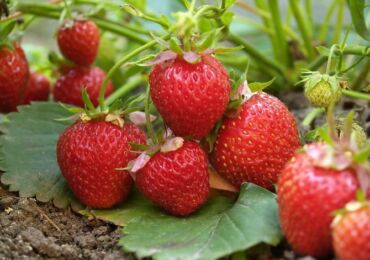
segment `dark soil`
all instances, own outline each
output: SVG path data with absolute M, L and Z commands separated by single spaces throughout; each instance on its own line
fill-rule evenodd
M 134 259 L 134 255 L 124 254 L 117 244 L 120 234 L 120 228 L 114 225 L 95 219 L 90 220 L 73 212 L 71 209 L 62 210 L 54 207 L 51 203 L 38 203 L 34 199 L 26 198 L 19 198 L 16 194 L 7 192 L 5 187 L 0 187 L 0 259 Z M 301 93 L 290 93 L 280 97 L 290 108 L 296 117 L 300 123 L 310 110 L 306 101 Z M 343 110 L 347 110 L 354 109 L 359 112 L 359 121 L 366 129 L 368 135 L 370 135 L 370 110 L 366 102 L 362 103 L 360 102 L 354 103 L 350 100 L 345 99 L 341 106 Z M 292 251 L 285 249 L 278 249 L 278 255 L 277 259 L 298 259 Z M 257 257 L 259 259 L 270 259 L 275 258 L 270 255 L 265 255 Z M 324 121 L 322 117 L 316 120 L 316 123 L 320 124 Z M 306 133 L 309 129 L 300 128 L 301 133 Z
M 1 188 L 0 189 L 0 259 L 81 259 L 132 259 L 129 254 L 124 255 L 117 245 L 117 242 L 120 236 L 120 229 L 115 226 L 96 219 L 90 220 L 75 213 L 70 209 L 63 210 L 56 208 L 50 203 L 45 204 L 36 202 L 33 198 L 19 198 Z

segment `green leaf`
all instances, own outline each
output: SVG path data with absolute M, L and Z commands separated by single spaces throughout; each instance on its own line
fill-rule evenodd
M 112 209 L 100 210 L 80 210 L 79 213 L 86 216 L 91 217 L 97 218 L 105 221 L 113 223 L 119 226 L 125 226 L 132 220 L 136 218 L 145 216 L 156 215 L 160 214 L 161 210 L 156 207 L 150 202 L 143 197 L 137 190 L 134 190 L 126 201 L 116 207 Z
M 156 259 L 216 259 L 238 251 L 247 249 L 262 242 L 273 245 L 277 245 L 282 237 L 278 219 L 278 212 L 276 196 L 271 192 L 252 184 L 244 184 L 241 189 L 241 194 L 233 206 L 230 199 L 220 196 L 212 198 L 201 210 L 187 218 L 179 218 L 167 215 L 159 211 L 154 211 L 150 214 L 136 218 L 129 222 L 124 230 L 124 234 L 120 241 L 120 245 L 128 252 L 136 252 L 137 258 L 152 257 Z
M 55 119 L 68 116 L 70 114 L 56 103 L 46 102 L 38 102 L 28 106 L 21 106 L 18 113 L 12 113 L 7 116 L 8 122 L 3 123 L 2 128 L 5 134 L 1 136 L 0 144 L 3 161 L 1 165 L 4 171 L 1 177 L 1 182 L 9 187 L 11 191 L 18 191 L 21 197 L 31 197 L 36 196 L 36 199 L 43 202 L 47 202 L 53 200 L 56 207 L 65 207 L 75 200 L 59 170 L 56 158 L 56 143 L 59 135 L 71 122 L 53 120 Z
M 366 26 L 366 21 L 364 13 L 365 5 L 365 0 L 348 0 L 348 4 L 350 11 L 352 19 L 353 24 L 357 33 L 364 39 L 368 41 L 370 41 L 370 31 Z
M 121 8 L 128 13 L 134 16 L 138 17 L 142 17 L 143 15 L 143 13 L 138 9 L 134 6 L 130 4 L 124 4 Z
M 85 87 L 83 87 L 82 92 L 82 98 L 84 102 L 85 106 L 88 110 L 93 111 L 95 110 L 95 107 L 90 98 Z
M 225 8 L 228 8 L 235 4 L 236 0 L 225 0 Z
M 184 51 L 181 48 L 179 43 L 176 38 L 171 38 L 169 41 L 169 46 L 170 50 L 171 50 L 176 53 L 179 54 L 180 54 Z
M 14 28 L 16 24 L 16 22 L 14 21 L 10 21 L 6 23 L 4 24 L 6 25 L 1 25 L 0 28 L 0 41 L 5 40 L 10 33 L 11 33 Z
M 225 24 L 227 26 L 228 26 L 232 23 L 234 15 L 234 13 L 230 11 L 231 12 L 225 12 L 221 17 L 221 19 L 224 25 Z
M 368 140 L 368 142 L 364 148 L 361 151 L 354 155 L 353 160 L 358 163 L 362 164 L 366 162 L 368 159 L 370 155 L 370 143 Z
M 266 88 L 268 87 L 274 82 L 275 78 L 274 76 L 274 78 L 267 82 L 258 82 L 248 83 L 248 85 L 252 92 L 261 91 Z

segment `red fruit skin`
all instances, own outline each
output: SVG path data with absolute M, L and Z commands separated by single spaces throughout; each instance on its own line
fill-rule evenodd
M 312 160 L 308 155 L 302 153 L 296 155 L 286 166 L 281 175 L 278 184 L 278 198 L 280 219 L 283 232 L 291 245 L 295 251 L 301 254 L 316 257 L 323 257 L 327 256 L 332 252 L 331 225 L 334 211 L 344 207 L 346 203 L 354 199 L 359 185 L 353 169 L 347 169 L 340 171 L 333 169 L 326 169 L 315 166 Z M 318 149 L 323 149 L 324 145 L 319 143 L 309 145 Z
M 16 42 L 12 49 L 5 46 L 0 46 L 0 112 L 5 113 L 11 112 L 16 110 L 17 105 L 21 103 L 24 96 L 25 87 L 29 76 L 29 68 L 28 63 L 22 48 Z
M 81 107 L 84 107 L 84 103 L 82 97 L 82 89 L 85 87 L 90 98 L 93 104 L 96 106 L 98 105 L 98 101 L 99 93 L 101 86 L 105 77 L 105 73 L 101 69 L 97 67 L 87 68 L 82 68 L 80 67 L 67 70 L 58 78 L 55 84 L 53 91 L 54 100 L 60 102 L 69 104 Z M 113 89 L 110 80 L 105 91 L 105 96 L 109 96 L 112 92 Z
M 340 221 L 341 222 L 337 223 L 333 229 L 333 243 L 336 255 L 340 260 L 370 260 L 370 207 L 365 207 L 353 212 L 346 213 Z
M 209 192 L 209 176 L 207 162 L 207 158 L 205 153 L 198 144 L 190 141 L 185 141 L 182 147 L 175 151 L 164 153 L 157 152 L 144 167 L 136 173 L 136 185 L 143 195 L 156 204 L 162 207 L 169 213 L 173 215 L 182 216 L 188 215 L 202 206 L 207 200 Z
M 138 154 L 130 152 L 132 149 L 129 143 L 145 144 L 146 139 L 144 132 L 133 124 L 125 124 L 123 128 L 107 122 L 101 121 L 90 121 L 86 123 L 78 122 L 67 128 L 60 136 L 57 145 L 57 159 L 62 173 L 77 198 L 86 205 L 93 208 L 109 208 L 123 201 L 127 196 L 132 186 L 133 181 L 130 175 L 127 171 L 117 170 L 117 168 L 122 168 L 127 166 L 128 162 L 136 158 Z
M 50 91 L 50 83 L 48 79 L 45 75 L 39 73 L 33 72 L 35 73 L 31 73 L 31 74 L 26 87 L 24 101 L 23 99 L 23 104 L 30 104 L 32 100 L 33 101 L 46 101 L 49 99 Z
M 99 29 L 94 22 L 86 20 L 74 20 L 72 27 L 62 26 L 58 31 L 57 36 L 57 40 L 59 48 L 62 54 L 68 59 L 78 65 L 83 66 L 89 66 L 94 62 L 98 52 L 100 37 L 99 33 Z
M 222 116 L 229 102 L 230 88 L 229 78 L 225 69 L 216 59 L 208 55 L 203 55 L 201 61 L 195 64 L 191 64 L 179 57 L 171 63 L 165 63 L 156 65 L 151 73 L 149 78 L 151 91 L 151 97 L 157 109 L 162 116 L 165 122 L 174 132 L 178 136 L 192 136 L 193 138 L 200 139 L 210 132 L 213 126 Z
M 221 127 L 216 140 L 212 158 L 213 165 L 219 173 L 238 188 L 244 182 L 251 182 L 266 188 L 271 188 L 273 184 L 277 182 L 278 177 L 285 165 L 294 154 L 295 150 L 299 147 L 299 137 L 297 127 L 293 116 L 282 102 L 274 97 L 264 93 L 259 93 L 254 95 L 241 106 L 238 113 L 235 117 L 225 119 Z

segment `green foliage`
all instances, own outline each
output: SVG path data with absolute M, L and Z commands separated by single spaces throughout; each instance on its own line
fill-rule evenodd
M 233 206 L 232 201 L 224 197 L 218 196 L 210 199 L 208 203 L 198 212 L 186 218 L 179 218 L 167 215 L 159 211 L 134 219 L 128 223 L 120 243 L 126 251 L 135 252 L 139 258 L 150 257 L 157 259 L 215 259 L 239 251 L 244 250 L 263 242 L 272 245 L 277 245 L 282 237 L 278 220 L 276 196 L 272 193 L 260 187 L 250 184 L 244 184 L 241 189 L 241 194 Z
M 360 36 L 368 41 L 370 41 L 370 31 L 367 27 L 366 25 L 366 21 L 364 13 L 365 9 L 365 0 L 348 0 L 348 4 L 350 11 L 352 19 L 353 24 L 357 32 Z
M 8 121 L 3 122 L 0 129 L 5 134 L 0 136 L 0 167 L 4 172 L 1 178 L 2 183 L 9 186 L 10 191 L 18 191 L 21 197 L 31 197 L 36 196 L 37 200 L 44 202 L 53 201 L 56 206 L 61 207 L 65 207 L 75 200 L 60 173 L 56 160 L 56 143 L 60 132 L 68 126 L 71 122 L 67 121 L 56 121 L 55 119 L 71 115 L 56 103 L 40 102 L 42 103 L 34 103 L 30 106 L 23 106 L 19 107 L 19 113 L 12 113 L 8 115 Z

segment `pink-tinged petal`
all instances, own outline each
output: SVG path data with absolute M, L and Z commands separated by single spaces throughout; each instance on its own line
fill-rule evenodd
M 167 139 L 172 136 L 174 135 L 172 130 L 170 128 L 166 127 L 165 130 L 165 132 L 163 134 L 163 139 Z
M 144 112 L 140 111 L 136 111 L 129 114 L 129 118 L 131 122 L 138 126 L 144 126 L 146 123 L 146 117 Z M 156 118 L 156 116 L 152 115 L 150 115 L 150 121 L 153 122 Z
M 177 54 L 175 52 L 168 50 L 161 53 L 155 58 L 151 61 L 148 62 L 147 65 L 150 66 L 163 63 L 169 61 L 173 60 L 177 58 Z
M 251 90 L 248 85 L 248 82 L 246 81 L 244 81 L 243 84 L 240 85 L 235 93 L 232 98 L 232 100 L 235 100 L 242 97 L 244 101 L 248 100 L 254 94 Z
M 183 146 L 184 140 L 184 139 L 180 137 L 174 137 L 166 140 L 164 144 L 161 146 L 160 150 L 163 154 L 164 153 L 177 150 L 178 149 Z
M 151 157 L 145 153 L 142 153 L 134 160 L 129 163 L 133 162 L 132 163 L 132 167 L 130 171 L 135 173 L 136 172 L 143 168 L 149 161 Z
M 184 52 L 183 55 L 183 59 L 189 63 L 193 64 L 194 63 L 198 62 L 201 58 L 202 57 L 198 54 L 194 52 L 190 51 L 188 52 Z
M 360 186 L 364 193 L 370 192 L 370 172 L 368 168 L 363 166 L 357 166 L 356 168 L 357 176 Z

